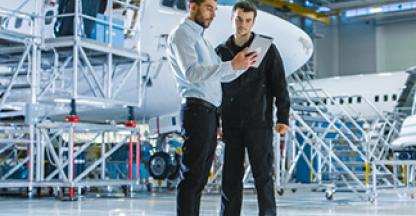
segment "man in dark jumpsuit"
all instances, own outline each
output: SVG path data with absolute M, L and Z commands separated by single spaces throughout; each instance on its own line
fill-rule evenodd
M 245 152 L 245 147 L 247 149 L 258 197 L 259 215 L 276 215 L 276 206 L 274 193 L 273 170 L 273 128 L 282 135 L 287 132 L 290 103 L 282 60 L 276 46 L 272 45 L 267 52 L 258 68 L 251 68 L 238 78 L 230 83 L 223 83 L 222 117 L 223 139 L 225 143 L 225 155 L 223 171 L 220 215 L 240 215 L 242 199 Z M 232 19 L 236 32 L 224 43 L 215 49 L 224 62 L 233 58 L 240 50 L 250 46 L 255 34 L 251 31 L 257 14 L 255 6 L 248 2 L 239 2 L 234 5 Z M 273 120 L 273 100 L 277 107 L 277 122 L 275 126 Z

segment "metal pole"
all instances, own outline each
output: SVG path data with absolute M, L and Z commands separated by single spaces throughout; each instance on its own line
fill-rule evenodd
M 111 47 L 112 47 L 112 40 L 113 24 L 113 0 L 110 0 L 109 3 L 109 25 L 108 42 L 109 42 L 108 46 Z
M 72 99 L 74 100 L 78 98 L 77 91 L 78 93 L 78 63 L 79 59 L 78 54 L 80 36 L 79 32 L 80 22 L 80 10 L 81 4 L 80 0 L 75 0 L 74 21 L 74 36 L 73 59 L 73 80 Z M 68 175 L 69 181 L 71 185 L 69 195 L 71 200 L 73 200 L 75 195 L 74 192 L 74 188 L 72 187 L 74 175 L 74 140 L 75 142 L 74 131 L 75 133 L 74 123 L 71 123 L 70 131 L 69 132 L 68 155 L 69 166 L 68 167 Z
M 133 180 L 133 166 L 132 168 L 133 162 L 133 132 L 131 132 L 129 143 L 128 162 L 128 167 L 129 180 Z
M 61 135 L 59 138 L 59 156 L 58 156 L 60 164 L 63 166 L 59 168 L 63 169 L 64 168 L 63 163 L 64 163 L 63 158 L 63 139 Z M 59 171 L 59 179 L 62 180 L 64 178 L 62 174 Z
M 74 132 L 75 128 L 73 123 L 71 123 L 71 126 L 69 130 L 69 134 L 68 153 L 68 159 L 69 163 L 68 170 L 68 176 L 69 182 L 71 185 L 69 195 L 71 200 L 75 199 L 74 198 L 74 188 L 72 187 L 74 176 L 74 140 L 75 142 Z
M 40 181 L 43 181 L 45 177 L 45 143 L 42 141 L 45 140 L 41 138 L 43 138 L 40 134 L 40 130 L 38 127 L 36 130 L 36 134 L 38 142 L 37 142 L 40 147 L 40 162 L 39 160 L 40 166 Z
M 32 44 L 32 66 L 31 68 L 32 72 L 31 81 L 31 98 L 30 102 L 32 106 L 37 103 L 37 90 L 38 86 L 37 84 L 38 78 L 37 74 L 40 68 L 40 60 L 38 63 L 38 52 L 37 39 L 33 39 Z M 32 120 L 29 125 L 30 140 L 29 153 L 30 156 L 29 161 L 30 166 L 29 169 L 29 179 L 28 196 L 31 197 L 32 195 L 34 175 L 35 156 L 34 152 L 35 148 L 35 123 L 32 118 Z M 35 4 L 36 9 L 35 10 L 34 24 L 32 27 L 32 35 L 38 36 L 39 30 L 39 26 L 40 27 L 38 18 L 42 9 L 42 5 L 43 1 L 39 0 L 36 0 Z M 31 116 L 34 113 L 30 113 Z
M 32 195 L 34 175 L 34 160 L 35 154 L 34 156 L 35 134 L 35 128 L 34 124 L 30 124 L 29 127 L 30 145 L 27 151 L 28 151 L 28 155 L 30 156 L 29 163 L 29 176 L 28 174 L 29 179 L 28 196 L 31 197 Z
M 416 110 L 416 94 L 414 94 L 413 100 L 412 104 L 411 115 L 414 115 Z
M 365 164 L 365 184 L 368 189 L 369 186 L 369 181 L 370 169 L 370 165 L 368 161 L 366 161 Z M 374 169 L 373 172 L 375 172 Z
M 136 171 L 137 171 L 136 175 L 136 179 L 139 183 L 140 181 L 140 176 L 141 178 L 140 174 L 141 156 L 141 137 L 140 130 L 137 135 L 137 139 L 136 152 Z
M 101 151 L 101 157 L 104 157 L 106 152 L 105 145 L 105 132 L 102 132 L 102 136 Z M 104 160 L 101 166 L 101 179 L 104 180 L 105 180 L 105 173 L 106 165 L 105 160 Z
M 142 58 L 139 62 L 137 77 L 138 83 L 139 83 L 138 90 L 138 97 L 137 99 L 139 108 L 140 107 L 142 107 L 143 101 L 142 94 L 144 86 L 143 85 L 143 78 L 142 80 L 143 68 L 144 68 L 142 62 L 143 61 Z
M 36 139 L 36 148 L 37 152 L 36 159 L 36 181 L 39 182 L 41 181 L 41 177 L 42 173 L 41 169 L 42 163 L 44 160 L 42 158 L 42 152 L 41 139 L 39 131 L 36 127 L 35 129 Z
M 108 60 L 107 64 L 108 64 L 107 70 L 108 68 L 107 79 L 107 98 L 110 99 L 112 98 L 112 79 L 113 65 L 112 67 L 113 61 L 113 57 L 111 53 L 108 53 Z
M 275 162 L 275 166 L 276 184 L 277 190 L 279 190 L 281 186 L 280 172 L 281 158 L 280 151 L 281 153 L 280 144 L 280 135 L 279 133 L 275 133 L 275 140 L 274 138 L 275 144 L 275 153 L 276 157 Z
M 72 97 L 73 99 L 77 99 L 78 95 L 77 96 L 78 80 L 78 61 L 79 61 L 78 57 L 79 39 L 80 41 L 79 34 L 79 14 L 80 2 L 79 0 L 75 0 L 75 4 L 74 27 L 74 38 L 73 57 L 73 78 L 72 76 L 73 82 Z
M 107 79 L 107 98 L 112 98 L 112 83 L 113 61 L 113 57 L 111 53 L 108 53 L 108 65 L 107 70 L 108 68 Z M 109 41 L 108 47 L 112 48 L 112 38 L 113 18 L 113 0 L 110 0 L 109 3 L 110 7 L 109 8 L 109 24 L 108 43 Z
M 373 178 L 372 180 L 374 181 L 372 183 L 373 187 L 373 191 L 374 201 L 376 200 L 377 194 L 377 171 L 375 162 L 372 162 L 373 176 L 372 174 Z
M 317 149 L 315 149 L 317 156 L 317 176 L 318 184 L 322 184 L 322 158 L 321 151 L 322 153 L 321 143 L 318 142 L 317 145 Z

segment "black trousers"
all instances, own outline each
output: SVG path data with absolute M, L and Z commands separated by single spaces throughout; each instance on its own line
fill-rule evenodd
M 239 216 L 241 211 L 243 188 L 244 167 L 245 153 L 246 147 L 248 151 L 249 160 L 255 182 L 257 193 L 259 212 L 260 216 L 276 216 L 276 205 L 274 192 L 273 171 L 273 148 L 272 144 L 273 138 L 273 129 L 271 128 L 241 128 L 223 129 L 223 140 L 225 144 L 225 149 L 222 182 L 221 205 L 220 215 L 225 216 Z
M 218 125 L 218 109 L 209 103 L 199 99 L 190 98 L 186 103 L 182 105 L 181 110 L 182 135 L 184 139 L 182 161 L 181 161 L 179 182 L 177 188 L 177 216 L 195 216 L 199 215 L 200 202 L 202 191 L 207 183 L 212 163 L 217 142 L 216 138 Z

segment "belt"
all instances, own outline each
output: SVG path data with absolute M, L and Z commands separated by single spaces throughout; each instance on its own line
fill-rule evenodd
M 212 104 L 204 100 L 198 98 L 188 97 L 189 98 L 185 98 L 182 100 L 182 104 L 192 105 L 191 104 L 199 105 L 214 111 L 218 113 L 216 114 L 220 114 L 220 108 L 219 108 Z

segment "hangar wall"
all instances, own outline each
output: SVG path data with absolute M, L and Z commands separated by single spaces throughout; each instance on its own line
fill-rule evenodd
M 338 24 L 336 23 L 329 26 L 315 22 L 315 34 L 322 36 L 315 39 L 315 63 L 317 78 L 321 78 L 333 76 L 373 73 L 399 70 L 403 70 L 411 66 L 416 65 L 416 20 L 399 21 L 381 22 L 371 21 L 362 21 Z

